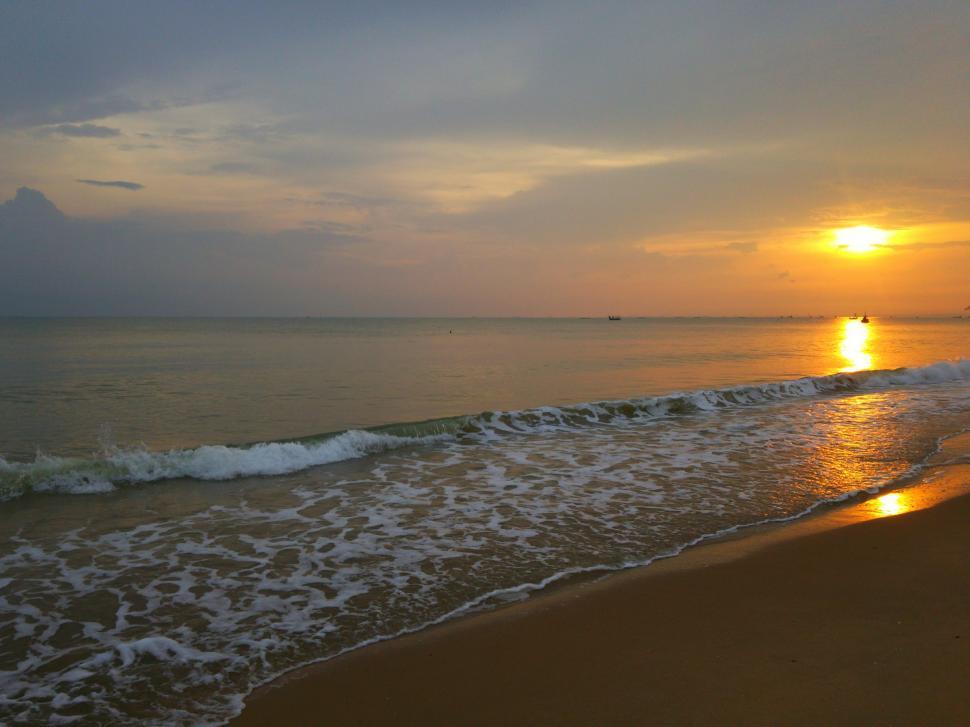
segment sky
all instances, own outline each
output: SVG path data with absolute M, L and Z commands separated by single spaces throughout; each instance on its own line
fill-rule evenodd
M 970 6 L 965 0 L 875 1 L 479 2 L 77 2 L 6 0 L 0 5 L 0 315 L 708 315 L 961 314 L 970 303 Z M 889 232 L 868 253 L 846 249 L 835 231 L 858 226 Z

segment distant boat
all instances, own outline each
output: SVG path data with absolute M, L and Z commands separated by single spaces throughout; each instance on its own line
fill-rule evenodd
M 611 321 L 617 321 L 622 320 L 621 316 L 608 315 L 608 319 Z
M 861 320 L 862 323 L 869 323 L 870 321 L 866 313 L 863 317 Z
M 848 318 L 851 320 L 857 320 L 858 318 L 857 314 L 854 314 Z

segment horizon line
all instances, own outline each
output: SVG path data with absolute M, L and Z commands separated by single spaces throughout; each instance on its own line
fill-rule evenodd
M 169 319 L 200 320 L 223 319 L 251 319 L 282 320 L 328 319 L 366 320 L 370 319 L 433 320 L 607 320 L 616 314 L 576 315 L 441 315 L 419 314 L 410 315 L 352 314 L 29 314 L 12 314 L 0 313 L 0 319 L 61 319 L 66 320 Z M 619 320 L 670 319 L 756 319 L 760 320 L 797 319 L 818 320 L 857 317 L 857 313 L 819 314 L 659 314 L 655 315 L 635 314 L 620 314 Z M 970 319 L 970 315 L 964 315 L 963 311 L 955 313 L 937 312 L 872 314 L 869 318 L 935 318 Z

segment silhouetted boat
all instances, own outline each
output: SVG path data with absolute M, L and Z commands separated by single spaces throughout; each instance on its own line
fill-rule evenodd
M 863 317 L 861 320 L 862 323 L 869 323 L 870 321 L 866 313 Z
M 611 321 L 617 321 L 622 320 L 621 316 L 608 315 L 608 319 Z

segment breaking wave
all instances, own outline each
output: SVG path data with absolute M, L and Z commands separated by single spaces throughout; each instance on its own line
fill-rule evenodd
M 519 433 L 553 431 L 701 413 L 722 409 L 757 405 L 775 401 L 900 386 L 912 386 L 970 379 L 970 360 L 963 359 L 920 367 L 865 371 L 640 398 L 479 414 L 325 434 L 293 440 L 234 446 L 206 445 L 197 448 L 155 452 L 142 448 L 112 448 L 93 458 L 70 458 L 39 454 L 33 462 L 9 462 L 0 456 L 0 499 L 10 499 L 31 492 L 90 494 L 112 491 L 118 484 L 134 484 L 181 478 L 204 480 L 227 480 L 241 477 L 281 475 L 323 465 L 411 446 L 429 445 L 437 441 L 470 438 L 479 440 Z

